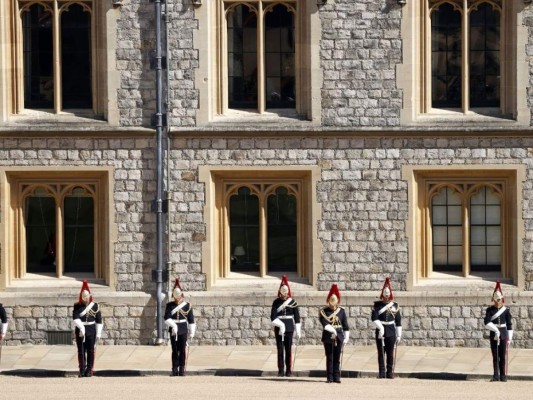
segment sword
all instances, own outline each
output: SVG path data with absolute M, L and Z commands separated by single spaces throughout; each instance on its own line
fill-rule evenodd
M 342 377 L 342 372 L 343 356 L 344 348 L 344 344 L 342 341 L 341 346 L 342 346 L 341 349 L 340 360 L 339 373 L 339 377 Z
M 508 369 L 509 355 L 508 356 L 510 343 L 509 341 L 506 341 L 506 349 L 505 366 L 505 374 L 507 377 L 508 371 Z
M 291 365 L 291 370 L 294 374 L 294 367 L 297 351 L 298 346 L 299 342 L 300 339 L 298 338 L 295 342 L 293 346 L 294 347 L 294 351 L 292 352 L 291 350 L 291 358 L 292 356 Z
M 383 336 L 381 339 L 382 346 L 382 350 L 383 364 L 385 368 L 385 372 L 386 370 L 386 365 L 387 367 L 386 360 L 385 342 L 385 340 Z
M 2 355 L 2 351 L 4 339 L 3 338 L 1 342 L 0 340 L 0 365 L 1 363 Z
M 188 340 L 187 339 L 186 345 L 187 349 L 185 358 L 184 373 L 187 372 L 187 368 L 188 360 L 189 356 L 190 348 L 191 347 L 189 343 L 191 341 L 192 343 L 192 339 Z
M 500 380 L 499 360 L 499 344 L 500 346 L 499 340 L 499 336 L 495 336 L 496 344 L 496 372 L 495 377 L 496 375 L 497 380 Z
M 394 356 L 393 363 L 392 372 L 394 375 L 395 369 L 396 360 L 397 350 L 397 342 L 395 343 L 394 352 Z

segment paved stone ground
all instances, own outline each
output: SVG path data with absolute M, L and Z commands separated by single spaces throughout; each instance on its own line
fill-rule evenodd
M 399 345 L 396 366 L 396 376 L 401 377 L 433 378 L 458 380 L 488 379 L 492 374 L 492 363 L 489 348 L 456 348 L 410 347 Z M 211 375 L 272 377 L 277 374 L 276 350 L 274 346 L 195 346 L 194 342 L 190 347 L 188 361 L 188 375 Z M 75 376 L 77 369 L 77 359 L 75 346 L 42 346 L 22 345 L 20 346 L 4 346 L 0 366 L 2 375 L 35 376 Z M 166 376 L 170 373 L 170 346 L 98 346 L 95 367 L 96 374 L 100 376 L 131 376 L 154 375 Z M 374 377 L 377 372 L 377 354 L 374 346 L 348 346 L 344 350 L 342 370 L 345 377 Z M 296 353 L 295 372 L 296 377 L 320 377 L 324 375 L 325 363 L 324 349 L 320 346 L 299 346 Z M 511 348 L 509 354 L 509 377 L 513 380 L 533 380 L 533 350 Z
M 194 376 L 180 377 L 104 377 L 82 378 L 29 378 L 6 376 L 0 376 L 0 386 L 3 399 L 14 399 L 51 400 L 81 398 L 135 400 L 180 398 L 189 400 L 206 399 L 212 400 L 225 399 L 367 399 L 380 398 L 390 400 L 398 399 L 403 400 L 419 399 L 444 400 L 471 399 L 512 400 L 530 399 L 533 388 L 533 381 L 510 381 L 506 383 L 490 383 L 485 380 L 465 381 L 454 381 L 411 379 L 380 380 L 367 378 L 359 379 L 343 379 L 342 384 L 326 384 L 323 378 L 293 378 Z

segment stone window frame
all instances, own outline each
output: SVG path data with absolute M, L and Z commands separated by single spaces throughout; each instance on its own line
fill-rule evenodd
M 295 8 L 296 12 L 295 22 L 296 26 L 295 33 L 296 42 L 295 51 L 296 103 L 296 113 L 319 125 L 321 120 L 321 97 L 322 77 L 320 73 L 320 56 L 316 50 L 320 43 L 321 23 L 316 2 L 310 2 L 302 0 L 218 0 L 210 1 L 195 9 L 195 15 L 198 20 L 198 32 L 208 32 L 208 34 L 194 34 L 194 48 L 199 50 L 199 66 L 195 76 L 195 85 L 200 93 L 199 108 L 196 116 L 197 120 L 197 125 L 202 126 L 228 116 L 232 118 L 231 122 L 239 124 L 239 119 L 248 124 L 255 114 L 259 117 L 265 113 L 264 97 L 258 92 L 258 108 L 256 112 L 242 114 L 242 110 L 228 109 L 227 80 L 227 56 L 225 3 L 232 5 L 238 3 L 248 4 L 257 3 L 269 6 L 277 4 L 281 4 Z M 278 117 L 283 117 L 291 114 L 281 111 Z M 259 78 L 259 85 L 264 86 L 264 82 Z M 258 44 L 258 53 L 263 45 Z
M 2 261 L 0 271 L 0 289 L 5 289 L 17 282 L 24 281 L 26 277 L 23 205 L 27 194 L 32 192 L 36 187 L 54 190 L 53 196 L 59 204 L 61 199 L 71 190 L 76 187 L 86 188 L 93 193 L 95 212 L 95 256 L 94 260 L 95 266 L 94 275 L 88 277 L 113 288 L 115 284 L 114 261 L 114 253 L 113 244 L 116 240 L 116 230 L 114 226 L 113 191 L 113 172 L 111 168 L 76 169 L 60 168 L 27 168 L 8 167 L 0 169 L 0 203 L 2 218 L 0 225 L 0 242 L 1 246 L 0 255 Z M 57 258 L 56 278 L 62 281 L 65 277 L 63 273 L 63 260 Z M 40 280 L 38 286 L 43 287 L 57 285 L 57 280 L 49 278 L 45 280 Z M 61 255 L 63 247 L 63 238 L 60 232 L 57 236 L 56 252 Z M 85 277 L 86 273 L 82 274 L 72 273 L 66 279 L 77 286 L 76 281 L 72 277 Z M 56 226 L 61 230 L 62 222 L 62 213 L 58 212 L 56 216 Z M 68 286 L 68 282 L 64 281 L 60 286 Z M 62 206 L 56 205 L 60 211 Z M 28 277 L 34 279 L 33 274 Z
M 485 165 L 481 166 L 402 166 L 402 178 L 408 182 L 409 216 L 407 227 L 407 233 L 409 245 L 409 268 L 407 284 L 408 290 L 425 287 L 438 279 L 431 276 L 431 230 L 429 214 L 430 210 L 429 185 L 475 184 L 482 185 L 491 185 L 496 184 L 502 187 L 503 198 L 501 199 L 502 215 L 502 278 L 511 280 L 513 285 L 517 286 L 520 290 L 524 290 L 525 280 L 522 264 L 522 241 L 524 237 L 524 228 L 522 220 L 522 183 L 526 178 L 526 170 L 524 165 Z M 470 280 L 464 275 L 460 285 L 465 286 L 477 285 L 478 280 Z M 470 251 L 466 247 L 463 242 L 464 251 Z M 462 270 L 468 272 L 464 266 Z
M 419 2 L 408 1 L 402 9 L 401 36 L 403 40 L 402 54 L 404 62 L 397 67 L 398 85 L 404 92 L 404 102 L 401 112 L 401 124 L 408 125 L 426 117 L 437 116 L 447 119 L 468 119 L 477 114 L 477 109 L 470 108 L 468 102 L 468 78 L 465 74 L 467 57 L 462 57 L 463 68 L 462 91 L 463 100 L 461 110 L 451 112 L 447 109 L 431 108 L 431 26 L 429 0 L 424 0 Z M 529 81 L 529 68 L 526 58 L 526 47 L 528 40 L 528 31 L 523 22 L 525 4 L 521 1 L 502 1 L 501 36 L 501 63 L 500 106 L 497 113 L 489 112 L 491 116 L 501 117 L 510 116 L 521 125 L 530 125 L 530 111 L 527 105 L 527 97 L 526 86 L 518 83 Z M 432 7 L 447 3 L 452 4 L 461 3 L 461 9 L 466 3 L 469 10 L 481 3 L 497 4 L 495 0 L 431 0 Z M 467 29 L 463 29 L 462 54 L 468 51 Z M 468 18 L 462 11 L 463 25 Z M 479 112 L 483 114 L 488 111 L 483 109 Z
M 3 46 L 3 51 L 0 51 L 0 121 L 7 121 L 10 117 L 34 111 L 24 108 L 23 38 L 21 10 L 36 4 L 40 4 L 51 10 L 54 23 L 53 29 L 58 37 L 54 39 L 54 109 L 48 110 L 58 115 L 70 110 L 63 109 L 61 103 L 61 70 L 55 66 L 60 64 L 59 50 L 60 46 L 60 13 L 73 4 L 81 5 L 86 11 L 91 13 L 91 63 L 92 109 L 71 110 L 83 116 L 93 116 L 102 115 L 113 125 L 118 125 L 118 116 L 116 95 L 119 80 L 116 74 L 116 22 L 119 15 L 119 9 L 111 3 L 93 0 L 16 0 L 0 2 L 0 42 Z
M 284 186 L 290 184 L 297 184 L 300 188 L 297 194 L 297 201 L 301 209 L 298 219 L 299 234 L 298 249 L 298 264 L 297 273 L 299 277 L 307 279 L 310 285 L 316 287 L 318 280 L 318 274 L 322 271 L 321 250 L 321 243 L 318 237 L 318 222 L 321 208 L 316 197 L 316 184 L 320 176 L 320 167 L 227 167 L 199 166 L 199 182 L 205 184 L 206 202 L 204 210 L 204 219 L 206 226 L 206 239 L 202 245 L 202 271 L 206 276 L 206 282 L 207 290 L 216 288 L 217 281 L 227 278 L 230 271 L 229 226 L 227 219 L 227 206 L 228 194 L 232 185 L 238 183 L 239 187 L 260 184 L 266 184 L 272 187 Z M 261 275 L 258 279 L 267 277 L 264 261 L 260 269 Z

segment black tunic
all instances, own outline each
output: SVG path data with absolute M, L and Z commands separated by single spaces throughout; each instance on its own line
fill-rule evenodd
M 491 322 L 495 324 L 498 328 L 500 332 L 500 340 L 508 340 L 508 331 L 513 329 L 512 326 L 512 317 L 509 309 L 507 308 L 497 317 L 492 320 L 493 316 L 500 310 L 496 306 L 492 305 L 486 309 L 486 314 L 484 320 L 484 324 L 486 325 Z M 491 341 L 494 339 L 495 334 L 491 329 L 490 334 Z
M 183 303 L 178 304 L 174 301 L 167 303 L 164 316 L 164 320 L 172 319 L 178 326 L 178 330 L 177 334 L 179 335 L 188 334 L 188 324 L 194 324 L 194 317 L 192 307 L 189 302 L 183 302 L 185 303 L 177 312 L 173 313 L 171 312 L 178 307 Z M 170 326 L 168 332 L 172 333 L 172 329 Z
M 349 331 L 346 312 L 343 307 L 338 307 L 337 310 L 333 310 L 329 307 L 325 307 L 319 311 L 319 319 L 323 327 L 329 324 L 333 326 L 337 333 L 337 340 L 342 343 L 344 340 L 344 331 Z M 324 329 L 322 335 L 322 343 L 333 343 L 336 338 L 332 338 L 332 334 Z
M 8 321 L 6 312 L 2 304 L 0 304 L 0 322 L 3 324 L 7 323 L 7 321 Z M 1 334 L 1 330 L 0 332 Z
M 80 314 L 89 306 L 82 303 L 75 303 L 73 311 L 73 320 L 80 319 L 84 325 L 89 326 L 93 326 L 96 324 L 102 324 L 102 318 L 98 303 L 94 302 L 91 308 L 82 316 Z M 79 330 L 76 326 L 76 333 L 77 335 Z
M 393 301 L 393 305 L 380 314 L 379 315 L 379 311 L 388 304 L 381 300 L 377 300 L 372 307 L 371 318 L 372 321 L 378 320 L 386 323 L 383 324 L 384 328 L 384 337 L 392 337 L 396 336 L 396 331 L 395 327 L 401 327 L 401 315 L 398 303 L 394 302 Z M 376 338 L 379 331 L 379 329 L 376 329 Z M 391 324 L 387 324 L 391 322 L 395 322 Z
M 300 318 L 298 304 L 293 298 L 283 309 L 278 311 L 278 308 L 286 301 L 278 297 L 274 301 L 272 305 L 271 316 L 271 322 L 278 318 L 285 324 L 286 331 L 287 333 L 294 332 L 295 328 L 295 324 L 300 323 Z

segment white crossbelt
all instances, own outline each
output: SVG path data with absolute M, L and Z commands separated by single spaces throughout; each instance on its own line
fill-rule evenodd
M 395 321 L 381 321 L 382 325 L 391 325 L 395 324 Z
M 87 326 L 88 325 L 94 325 L 95 323 L 95 321 L 91 321 L 93 322 L 83 322 L 83 325 Z

